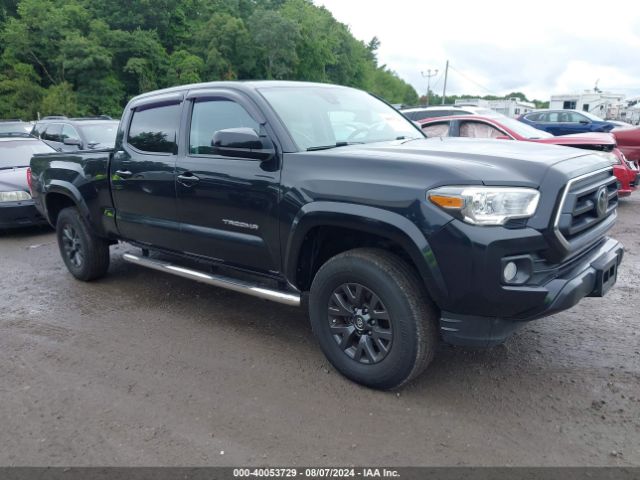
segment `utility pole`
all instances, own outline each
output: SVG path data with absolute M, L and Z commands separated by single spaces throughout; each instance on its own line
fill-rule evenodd
M 436 69 L 435 69 L 432 74 L 432 69 L 428 69 L 426 75 L 425 72 L 421 72 L 421 75 L 425 78 L 427 78 L 428 85 L 427 92 L 427 100 L 426 105 L 429 106 L 430 92 L 430 79 L 438 74 L 438 70 Z
M 444 82 L 442 98 L 442 105 L 446 104 L 445 103 L 446 93 L 447 83 L 449 64 L 449 60 L 447 60 L 446 63 L 445 71 Z

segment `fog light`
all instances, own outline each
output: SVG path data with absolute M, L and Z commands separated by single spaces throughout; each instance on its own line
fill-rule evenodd
M 511 282 L 516 278 L 518 271 L 516 264 L 513 262 L 509 262 L 505 265 L 503 273 L 504 280 L 507 282 Z

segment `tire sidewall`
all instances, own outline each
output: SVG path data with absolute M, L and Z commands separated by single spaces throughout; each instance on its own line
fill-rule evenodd
M 411 374 L 417 357 L 417 339 L 416 326 L 413 319 L 415 315 L 400 285 L 389 275 L 372 262 L 360 257 L 345 257 L 338 262 L 331 262 L 322 267 L 312 285 L 309 306 L 309 312 L 313 330 L 325 355 L 335 368 L 354 381 L 379 388 L 390 388 L 395 384 L 399 384 Z M 379 297 L 389 313 L 393 336 L 391 349 L 384 359 L 374 365 L 362 364 L 350 358 L 342 351 L 330 332 L 328 313 L 328 305 L 330 297 L 335 289 L 343 283 L 358 283 L 370 289 Z
M 77 210 L 73 209 L 64 209 L 59 216 L 56 225 L 56 231 L 59 249 L 64 262 L 70 273 L 75 277 L 81 280 L 85 280 L 89 278 L 89 260 L 92 253 L 91 248 L 91 239 L 83 222 Z M 66 225 L 72 226 L 76 231 L 79 237 L 84 258 L 82 264 L 78 267 L 71 263 L 65 250 L 63 244 L 63 230 Z

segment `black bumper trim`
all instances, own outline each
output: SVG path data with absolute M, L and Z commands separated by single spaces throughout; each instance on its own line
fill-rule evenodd
M 6 202 L 0 203 L 0 229 L 17 228 L 38 225 L 43 225 L 48 224 L 46 220 L 37 210 L 32 200 L 31 201 L 14 202 Z
M 516 330 L 526 322 L 551 315 L 575 306 L 583 298 L 589 296 L 602 296 L 612 284 L 603 289 L 602 280 L 600 274 L 603 266 L 613 263 L 618 266 L 622 260 L 624 248 L 618 241 L 609 238 L 599 247 L 584 259 L 578 267 L 571 269 L 566 278 L 557 278 L 549 282 L 543 287 L 547 292 L 542 308 L 525 318 L 516 318 L 485 317 L 469 315 L 464 315 L 443 311 L 440 322 L 440 327 L 442 338 L 446 343 L 465 346 L 488 347 L 502 343 Z

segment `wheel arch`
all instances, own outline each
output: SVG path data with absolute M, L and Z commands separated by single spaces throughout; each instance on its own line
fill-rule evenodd
M 57 180 L 52 180 L 47 187 L 45 195 L 44 202 L 46 212 L 46 216 L 50 224 L 55 228 L 56 222 L 61 209 L 73 206 L 77 207 L 83 217 L 88 221 L 89 225 L 92 225 L 90 211 L 79 190 L 72 184 L 68 182 Z
M 336 202 L 314 202 L 303 206 L 293 222 L 286 246 L 284 272 L 289 282 L 302 291 L 306 291 L 315 273 L 322 263 L 313 266 L 313 259 L 318 253 L 314 247 L 319 231 L 339 238 L 343 246 L 349 247 L 331 253 L 336 254 L 347 249 L 373 245 L 353 244 L 345 240 L 344 234 L 348 232 L 354 234 L 355 238 L 371 240 L 377 242 L 382 241 L 381 248 L 388 248 L 406 258 L 419 274 L 432 300 L 437 304 L 447 293 L 445 282 L 437 263 L 435 256 L 424 235 L 415 224 L 405 217 L 396 213 L 374 207 Z

